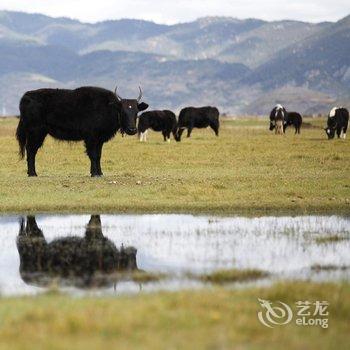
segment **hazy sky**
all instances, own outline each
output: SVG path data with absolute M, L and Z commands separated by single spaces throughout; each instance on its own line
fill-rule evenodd
M 161 0 L 0 0 L 0 9 L 14 10 L 19 11 L 41 13 L 56 17 L 63 16 L 77 19 L 87 22 L 94 22 L 108 19 L 133 18 L 151 20 L 156 22 L 169 24 L 194 20 L 199 17 L 208 16 L 230 16 L 240 18 L 260 18 L 265 20 L 294 19 L 313 22 L 326 21 L 334 21 L 346 16 L 350 13 L 350 0 L 300 0 L 294 1 L 284 0 Z

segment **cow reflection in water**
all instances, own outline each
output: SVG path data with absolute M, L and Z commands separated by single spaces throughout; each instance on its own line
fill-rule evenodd
M 37 225 L 36 220 L 34 216 L 27 216 L 26 223 L 22 217 L 20 224 L 20 228 L 17 243 L 18 250 L 20 257 L 20 273 L 23 280 L 27 283 L 42 286 L 48 286 L 55 282 L 69 286 L 73 286 L 82 288 L 95 287 L 105 287 L 115 284 L 120 277 L 120 272 L 129 272 L 138 270 L 136 259 L 137 250 L 133 247 L 122 247 L 119 250 L 113 243 L 102 234 L 100 215 L 92 215 L 88 224 L 83 238 L 73 236 L 56 239 L 50 243 L 47 242 L 42 231 Z

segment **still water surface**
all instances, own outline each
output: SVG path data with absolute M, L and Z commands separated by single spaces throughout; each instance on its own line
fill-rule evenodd
M 53 279 L 48 277 L 48 271 L 55 270 L 55 282 L 62 290 L 80 295 L 88 293 L 101 294 L 129 293 L 153 290 L 210 287 L 189 276 L 230 268 L 245 269 L 249 268 L 260 269 L 268 272 L 272 275 L 265 282 L 278 279 L 350 280 L 350 218 L 333 216 L 267 217 L 252 218 L 238 217 L 217 217 L 182 215 L 165 215 L 103 215 L 99 216 L 81 215 L 38 215 L 33 217 L 0 216 L 0 294 L 5 295 L 32 294 L 45 291 Z M 168 277 L 158 282 L 144 283 L 136 283 L 129 280 L 119 280 L 117 284 L 106 282 L 102 276 L 114 269 L 140 270 L 152 273 L 162 273 Z M 91 283 L 91 274 L 98 269 L 100 273 L 99 283 Z M 319 238 L 337 236 L 344 239 L 333 241 L 320 242 Z M 84 275 L 83 282 L 72 282 L 72 277 Z M 327 270 L 315 270 L 316 265 L 332 267 Z M 64 280 L 69 275 L 70 281 Z

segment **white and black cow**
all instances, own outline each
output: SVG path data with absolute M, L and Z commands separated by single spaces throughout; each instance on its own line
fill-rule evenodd
M 139 118 L 138 129 L 139 141 L 147 141 L 147 131 L 149 128 L 157 132 L 162 132 L 164 140 L 170 142 L 170 135 L 172 132 L 175 139 L 176 135 L 177 127 L 177 122 L 175 114 L 169 110 L 162 110 L 164 111 L 157 110 L 149 111 L 141 114 Z
M 337 133 L 337 137 L 340 138 L 341 137 L 341 133 L 343 132 L 342 136 L 345 140 L 346 136 L 346 133 L 349 121 L 349 112 L 346 108 L 342 107 L 333 107 L 328 115 L 327 126 L 324 130 L 325 130 L 328 137 L 328 139 L 333 139 L 335 135 L 335 131 Z
M 209 126 L 214 131 L 216 136 L 220 135 L 219 134 L 219 125 L 220 127 L 219 118 L 219 110 L 215 107 L 208 106 L 199 108 L 193 107 L 187 107 L 181 110 L 179 115 L 177 136 L 175 141 L 181 141 L 181 136 L 184 130 L 187 128 L 187 137 L 190 137 L 193 128 L 206 128 Z
M 270 114 L 270 125 L 269 130 L 271 130 L 275 129 L 275 133 L 278 134 L 283 134 L 284 130 L 283 126 L 287 112 L 285 108 L 280 104 L 277 104 L 272 110 Z

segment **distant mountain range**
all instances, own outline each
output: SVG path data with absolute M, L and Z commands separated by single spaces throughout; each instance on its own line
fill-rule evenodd
M 240 20 L 232 18 L 218 17 L 201 18 L 196 21 L 167 26 L 145 21 L 126 19 L 89 24 L 65 18 L 53 18 L 43 15 L 4 11 L 0 11 L 0 113 L 17 114 L 19 98 L 26 90 L 44 87 L 61 87 L 72 88 L 84 85 L 96 85 L 111 89 L 118 83 L 120 95 L 131 97 L 137 96 L 139 83 L 143 86 L 145 100 L 150 104 L 152 109 L 170 108 L 176 111 L 187 105 L 216 105 L 225 114 L 267 114 L 276 102 L 286 103 L 287 108 L 313 114 L 323 113 L 336 103 L 350 104 L 350 15 L 335 23 L 328 22 L 315 24 L 293 21 L 268 22 L 255 19 Z

